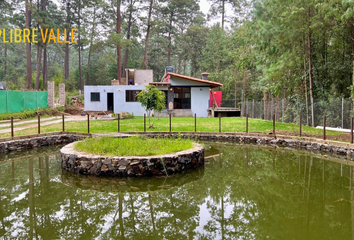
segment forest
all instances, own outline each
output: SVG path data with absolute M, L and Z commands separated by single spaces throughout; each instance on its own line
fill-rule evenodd
M 59 29 L 61 34 L 67 29 L 65 39 L 70 39 L 71 29 L 77 29 L 77 43 L 46 43 L 38 37 L 38 43 L 6 43 L 4 38 L 0 36 L 0 81 L 6 81 L 8 89 L 18 90 L 23 89 L 41 90 L 46 88 L 46 81 L 64 82 L 68 91 L 83 90 L 83 85 L 109 85 L 111 80 L 124 78 L 125 68 L 154 69 L 154 81 L 160 81 L 165 71 L 166 66 L 173 65 L 176 73 L 200 78 L 202 72 L 210 72 L 209 80 L 220 82 L 224 84 L 222 88 L 224 99 L 233 99 L 273 101 L 299 99 L 303 102 L 302 109 L 307 117 L 306 122 L 314 124 L 316 101 L 324 100 L 330 103 L 331 99 L 342 98 L 353 99 L 354 79 L 354 0 L 206 0 L 211 7 L 206 15 L 200 10 L 200 1 L 185 0 L 0 0 L 0 29 Z

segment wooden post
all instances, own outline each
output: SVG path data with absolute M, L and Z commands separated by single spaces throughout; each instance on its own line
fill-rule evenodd
M 171 133 L 171 112 L 169 115 L 169 130 Z
M 303 116 L 299 115 L 299 128 L 300 138 L 302 135 L 302 117 Z
M 65 125 L 64 118 L 64 114 L 62 114 L 62 130 L 64 133 L 65 129 Z
M 89 119 L 90 115 L 88 113 L 87 115 L 87 119 L 88 129 L 88 133 L 90 133 L 90 120 Z
M 144 112 L 144 132 L 146 132 L 146 114 Z
M 353 126 L 354 128 L 353 123 L 353 118 L 351 118 L 351 144 L 353 144 Z
M 326 116 L 323 116 L 323 140 L 326 140 Z
M 197 132 L 197 118 L 195 113 L 195 132 Z
M 11 137 L 14 137 L 14 128 L 13 121 L 13 117 L 11 117 Z
M 248 114 L 246 114 L 246 132 L 248 135 Z
M 219 132 L 221 132 L 221 113 L 218 114 L 219 120 Z
M 275 137 L 275 114 L 273 114 L 273 134 Z
M 40 115 L 38 115 L 38 134 L 40 134 Z
M 120 114 L 118 114 L 118 132 L 120 132 Z

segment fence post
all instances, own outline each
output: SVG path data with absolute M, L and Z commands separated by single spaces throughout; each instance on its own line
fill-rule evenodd
M 13 121 L 13 117 L 11 117 L 11 137 L 14 137 L 14 130 Z
M 248 135 L 248 114 L 246 114 L 246 132 Z
M 195 115 L 195 132 L 197 132 L 197 121 L 196 112 Z
M 300 138 L 302 135 L 302 117 L 303 116 L 299 115 L 299 126 Z
M 40 115 L 38 115 L 38 134 L 40 134 Z
M 169 130 L 171 134 L 171 112 L 169 115 Z
M 273 134 L 275 137 L 275 114 L 273 114 Z
M 326 116 L 323 116 L 323 140 L 326 140 Z
M 64 133 L 65 129 L 65 125 L 64 118 L 64 114 L 62 114 L 62 130 Z
M 218 114 L 219 120 L 219 134 L 221 131 L 221 113 Z
M 120 132 L 120 114 L 118 114 L 118 132 Z
M 254 100 L 253 98 L 252 107 L 252 118 L 256 118 L 254 116 Z
M 90 115 L 88 113 L 87 116 L 87 123 L 88 129 L 88 133 L 90 133 L 90 120 L 89 119 Z
M 146 114 L 144 112 L 144 132 L 146 132 Z
M 351 118 L 351 144 L 353 144 L 353 118 Z

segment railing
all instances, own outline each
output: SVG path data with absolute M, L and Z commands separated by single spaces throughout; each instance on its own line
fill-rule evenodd
M 272 119 L 273 124 L 272 129 L 271 136 L 276 138 L 276 118 L 275 114 L 273 114 Z M 245 131 L 247 135 L 249 132 L 249 114 L 246 114 L 245 119 Z M 323 140 L 326 140 L 326 116 L 323 116 Z M 353 119 L 352 117 L 349 121 L 351 122 L 351 129 L 349 133 L 350 135 L 350 142 L 353 143 Z M 121 129 L 120 125 L 121 123 L 121 119 L 120 114 L 118 114 L 117 123 L 117 132 L 122 132 Z M 218 115 L 219 124 L 219 133 L 223 132 L 222 131 L 222 120 L 220 112 Z M 300 114 L 299 119 L 300 119 L 299 126 L 299 136 L 302 137 L 302 123 L 301 121 L 302 117 Z M 172 130 L 172 116 L 173 115 L 169 114 L 169 131 L 171 134 Z M 87 115 L 87 133 L 90 133 L 90 115 Z M 11 116 L 11 137 L 14 138 L 14 128 L 13 119 Z M 197 116 L 195 113 L 194 118 L 194 132 L 197 132 Z M 144 128 L 144 133 L 148 132 L 147 131 L 146 124 L 146 114 L 144 114 L 143 123 Z M 38 116 L 38 134 L 42 133 L 41 132 L 41 125 L 40 116 Z M 65 132 L 65 122 L 64 115 L 62 115 L 62 131 Z M 163 132 L 165 131 L 161 131 L 159 132 Z M 215 132 L 217 131 L 212 131 Z

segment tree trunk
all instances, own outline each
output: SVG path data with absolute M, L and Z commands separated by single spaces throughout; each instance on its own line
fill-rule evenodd
M 225 12 L 225 0 L 222 0 L 222 30 L 224 30 L 224 26 Z
M 8 45 L 4 44 L 5 45 L 4 50 L 4 77 L 6 80 L 7 68 L 7 46 Z
M 247 71 L 248 70 L 244 69 L 244 73 L 243 86 L 243 94 L 242 99 L 243 103 L 242 106 L 243 104 L 242 111 L 242 116 L 245 116 L 246 112 L 245 114 L 245 93 L 246 77 Z
M 306 58 L 305 41 L 305 34 L 303 34 L 303 50 L 304 58 L 303 56 L 304 66 L 304 81 L 305 93 L 306 109 L 306 125 L 309 126 L 309 116 L 308 101 L 308 97 L 307 80 L 307 69 Z
M 237 108 L 237 75 L 238 71 L 237 70 L 237 66 L 235 69 L 235 101 L 234 105 L 235 103 L 235 108 Z
M 181 56 L 179 56 L 178 61 L 178 69 L 177 73 L 180 74 L 181 74 L 182 68 L 182 61 Z M 193 73 L 192 76 L 193 78 Z
M 168 37 L 169 42 L 168 47 L 168 66 L 172 65 L 171 64 L 171 49 L 172 41 L 171 34 L 172 30 L 173 16 L 173 12 L 171 12 L 170 19 L 169 25 L 170 23 Z
M 27 64 L 27 87 L 28 89 L 32 89 L 32 78 L 31 59 L 31 43 L 26 38 L 26 46 Z M 27 0 L 25 1 L 26 5 L 26 28 L 29 29 L 31 25 L 31 12 L 30 8 L 31 0 L 29 1 Z
M 131 31 L 132 19 L 133 8 L 133 4 L 132 0 L 130 2 L 130 4 L 128 25 L 127 34 L 127 40 L 130 40 Z M 125 51 L 125 56 L 123 68 L 123 77 L 126 77 L 126 73 L 125 69 L 127 68 L 127 64 L 129 52 L 129 47 L 127 44 Z
M 312 62 L 312 50 L 311 43 L 312 31 L 310 27 L 311 25 L 311 20 L 310 22 L 311 14 L 311 10 L 309 6 L 308 8 L 308 12 L 309 24 L 308 28 L 309 32 L 308 37 L 308 44 L 309 62 L 309 74 L 310 92 L 311 110 L 311 122 L 312 120 L 311 126 L 314 127 L 315 125 L 314 107 L 313 90 L 313 81 Z
M 354 27 L 352 24 L 351 29 L 351 48 L 352 64 L 352 77 L 353 93 L 352 91 L 353 97 L 352 95 L 353 99 L 353 111 L 354 109 Z
M 93 21 L 91 33 L 90 44 L 89 50 L 88 63 L 86 77 L 86 85 L 90 84 L 89 83 L 90 70 L 90 66 L 92 50 L 93 41 L 93 37 L 95 33 L 95 26 L 96 12 L 96 8 L 94 8 L 93 17 Z
M 42 89 L 45 90 L 46 88 L 48 78 L 47 61 L 47 52 L 46 45 L 45 43 L 43 54 L 43 84 Z
M 280 122 L 279 121 L 279 117 L 280 105 L 280 101 L 278 96 L 276 100 L 277 104 L 277 105 L 275 113 L 276 117 L 276 121 Z
M 143 69 L 146 69 L 147 62 L 147 58 L 148 46 L 149 36 L 151 25 L 151 16 L 152 12 L 153 0 L 150 0 L 149 12 L 148 17 L 148 24 L 146 36 L 145 45 L 145 51 L 144 56 Z
M 38 46 L 37 55 L 37 70 L 36 75 L 35 90 L 38 91 L 39 89 L 39 81 L 41 68 L 42 56 L 42 48 L 39 44 Z
M 120 86 L 121 84 L 121 48 L 119 43 L 117 46 L 117 78 L 119 82 Z M 117 11 L 117 34 L 120 34 L 121 32 L 121 13 L 120 8 L 121 4 L 121 0 L 118 0 Z
M 263 95 L 264 99 L 264 110 L 263 108 L 264 112 L 264 120 L 267 120 L 267 94 L 265 91 Z
M 78 11 L 78 45 L 79 63 L 79 88 L 82 92 L 83 90 L 82 77 L 81 54 L 81 32 L 80 34 L 81 28 L 81 3 L 79 0 Z
M 69 43 L 67 43 L 66 42 L 65 47 L 64 72 L 64 77 L 66 81 L 69 77 Z M 67 3 L 67 11 L 66 28 L 66 35 L 65 37 L 66 41 L 69 41 L 70 35 L 70 9 L 69 11 L 70 4 L 70 0 L 68 0 Z
M 43 46 L 43 75 L 43 79 L 42 90 L 44 90 L 46 89 L 47 73 L 47 54 L 46 43 L 44 43 Z M 47 5 L 47 0 L 42 0 L 42 2 L 41 7 L 42 11 L 46 11 Z

